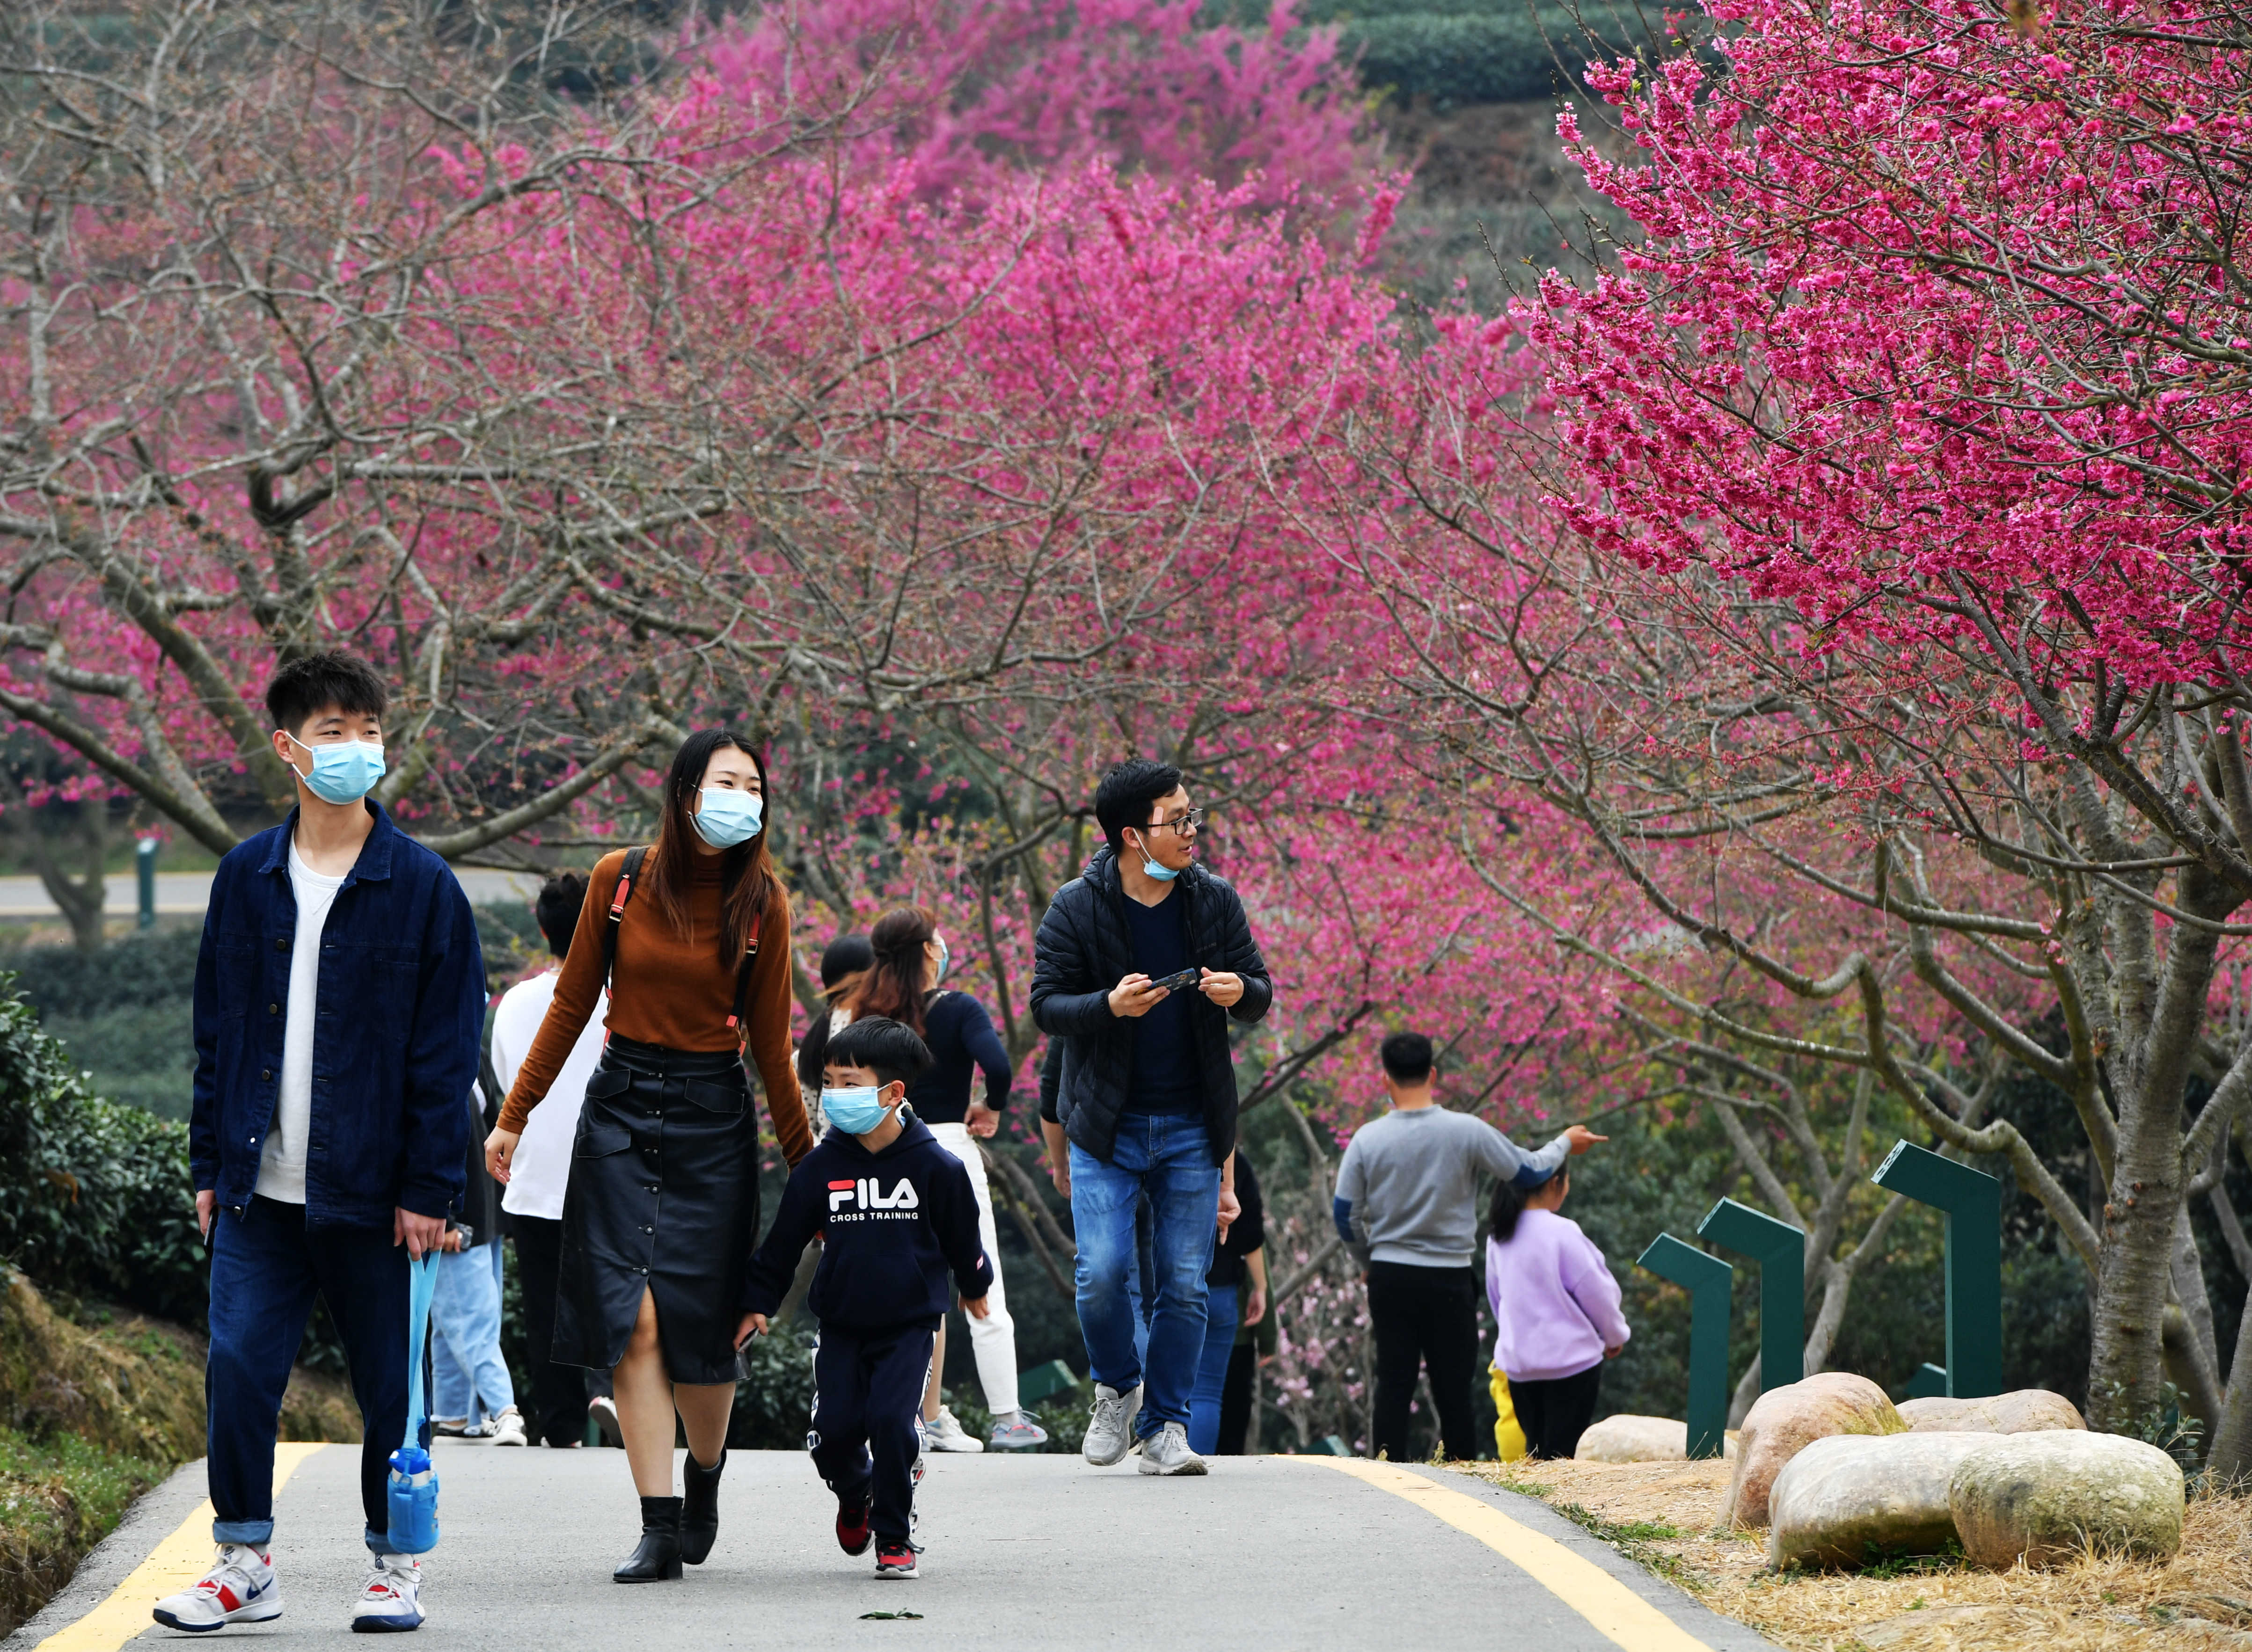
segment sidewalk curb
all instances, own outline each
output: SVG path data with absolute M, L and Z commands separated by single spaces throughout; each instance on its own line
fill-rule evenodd
M 1716 1613 L 1679 1586 L 1638 1565 L 1533 1496 L 1504 1489 L 1474 1475 L 1404 1463 L 1401 1468 L 1488 1503 L 1525 1526 L 1567 1547 L 1612 1576 L 1716 1652 L 1781 1652 L 1780 1646 L 1746 1624 Z
M 207 1495 L 205 1461 L 199 1459 L 181 1467 L 136 1501 L 115 1529 L 82 1560 L 68 1584 L 41 1610 L 0 1642 L 0 1652 L 28 1652 L 50 1635 L 73 1623 L 103 1602 L 158 1544 L 179 1527 Z

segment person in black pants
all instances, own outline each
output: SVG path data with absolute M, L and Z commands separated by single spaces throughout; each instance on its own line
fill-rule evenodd
M 790 1174 L 774 1225 L 748 1263 L 738 1342 L 767 1331 L 793 1281 L 800 1256 L 817 1232 L 825 1239 L 807 1301 L 822 1326 L 815 1364 L 817 1401 L 808 1447 L 818 1472 L 838 1497 L 836 1535 L 845 1553 L 858 1555 L 875 1541 L 879 1578 L 916 1577 L 916 1551 L 910 1539 L 919 1409 L 936 1328 L 956 1287 L 972 1319 L 983 1317 L 994 1274 L 981 1241 L 977 1205 L 968 1170 L 904 1105 L 908 1085 L 930 1066 L 930 1052 L 912 1029 L 885 1017 L 858 1017 L 830 1038 L 821 1104 L 832 1128 Z
M 1392 1110 L 1358 1128 L 1340 1163 L 1332 1211 L 1340 1237 L 1364 1266 L 1376 1348 L 1376 1385 L 1370 1450 L 1399 1461 L 1408 1457 L 1408 1414 L 1419 1367 L 1425 1365 L 1447 1454 L 1455 1459 L 1475 1458 L 1480 1447 L 1471 1423 L 1470 1385 L 1477 1355 L 1476 1186 L 1481 1171 L 1514 1187 L 1531 1189 L 1550 1179 L 1570 1157 L 1604 1140 L 1576 1124 L 1538 1150 L 1526 1151 L 1484 1120 L 1436 1104 L 1435 1050 L 1427 1035 L 1401 1031 L 1385 1039 L 1380 1053 Z

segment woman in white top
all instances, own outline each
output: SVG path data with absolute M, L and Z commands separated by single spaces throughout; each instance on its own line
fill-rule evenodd
M 532 1381 L 527 1432 L 532 1442 L 566 1448 L 581 1444 L 592 1400 L 606 1406 L 608 1378 L 551 1359 L 562 1235 L 561 1216 L 573 1140 L 587 1079 L 599 1062 L 605 1036 L 604 1003 L 599 1001 L 547 1096 L 527 1119 L 501 1202 L 512 1218 Z M 507 989 L 495 1012 L 490 1051 L 499 1092 L 507 1094 L 553 1002 L 560 962 L 566 953 L 585 899 L 586 878 L 568 871 L 546 880 L 534 906 L 539 926 L 557 965 Z M 604 1421 L 608 1437 L 616 1434 L 614 1410 Z

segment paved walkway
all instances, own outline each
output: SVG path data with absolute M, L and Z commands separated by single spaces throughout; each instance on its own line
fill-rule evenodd
M 871 1558 L 843 1556 L 830 1532 L 834 1504 L 801 1454 L 736 1453 L 725 1480 L 720 1541 L 711 1560 L 678 1584 L 618 1587 L 607 1574 L 634 1542 L 638 1517 L 621 1452 L 502 1448 L 447 1441 L 439 1454 L 442 1543 L 425 1561 L 427 1622 L 417 1652 L 707 1652 L 721 1647 L 885 1647 L 1029 1652 L 1116 1646 L 1172 1652 L 1296 1652 L 1301 1649 L 1384 1649 L 1386 1652 L 1754 1652 L 1771 1644 L 1640 1570 L 1538 1503 L 1450 1472 L 1310 1457 L 1219 1460 L 1208 1478 L 1164 1480 L 1058 1456 L 935 1456 L 920 1497 L 922 1578 L 878 1584 Z M 202 1466 L 191 1464 L 145 1499 L 54 1604 L 5 1642 L 5 1652 L 105 1652 L 187 1641 L 149 1622 L 149 1603 L 177 1584 L 161 1575 L 166 1564 L 197 1575 L 210 1556 Z M 363 1566 L 353 1447 L 326 1447 L 302 1458 L 281 1490 L 275 1551 L 287 1611 L 278 1622 L 221 1632 L 267 1651 L 339 1644 Z M 861 1621 L 866 1613 L 906 1609 L 921 1621 Z

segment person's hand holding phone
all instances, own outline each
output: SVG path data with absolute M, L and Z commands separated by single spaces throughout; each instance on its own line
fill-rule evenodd
M 1199 989 L 1210 1002 L 1221 1008 L 1231 1008 L 1243 997 L 1244 987 L 1241 975 L 1203 969 Z
M 1168 996 L 1166 989 L 1142 972 L 1128 974 L 1107 996 L 1107 1002 L 1113 1016 L 1123 1018 L 1139 1018 Z

